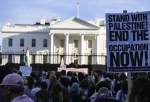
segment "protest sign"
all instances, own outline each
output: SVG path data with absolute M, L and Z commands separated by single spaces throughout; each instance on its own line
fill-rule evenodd
M 135 13 L 110 13 L 106 14 L 106 34 L 107 42 L 106 40 L 107 46 L 107 67 L 108 71 L 114 72 L 123 71 L 145 71 L 150 70 L 150 56 L 149 58 L 150 53 L 149 49 L 150 29 L 150 12 L 137 12 Z
M 30 76 L 30 75 L 32 71 L 32 67 L 24 66 L 20 66 L 20 69 L 19 69 L 22 74 L 22 76 Z

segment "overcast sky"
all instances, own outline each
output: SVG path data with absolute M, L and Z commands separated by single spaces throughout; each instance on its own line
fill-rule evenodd
M 0 0 L 0 27 L 8 22 L 11 22 L 12 24 L 21 23 L 21 24 L 26 23 L 34 23 L 37 21 L 39 21 L 42 16 L 49 20 L 53 17 L 59 16 L 60 18 L 65 19 L 74 16 L 76 16 L 76 0 Z M 124 10 L 128 10 L 128 12 L 145 11 L 149 11 L 150 9 L 150 0 L 80 0 L 80 18 L 87 20 L 91 20 L 100 17 L 104 18 L 105 17 L 105 13 L 111 13 L 116 12 L 118 13 L 123 11 Z

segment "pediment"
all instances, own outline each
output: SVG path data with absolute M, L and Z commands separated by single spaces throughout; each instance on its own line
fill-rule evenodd
M 92 30 L 98 30 L 99 28 L 99 27 L 95 25 L 81 19 L 75 17 L 71 17 L 73 18 L 70 18 L 61 22 L 59 22 L 55 24 L 51 25 L 52 26 L 49 28 L 53 29 L 86 29 L 89 30 L 87 29 Z

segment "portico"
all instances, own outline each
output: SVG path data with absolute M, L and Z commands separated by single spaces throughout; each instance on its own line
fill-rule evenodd
M 87 56 L 97 52 L 97 50 L 95 46 L 97 41 L 96 37 L 98 34 L 99 28 L 96 26 L 86 22 L 79 20 L 81 19 L 75 18 L 71 18 L 57 24 L 51 25 L 50 27 L 50 31 L 49 35 L 51 36 L 50 46 L 51 44 L 51 55 L 55 54 L 56 52 L 60 55 L 67 55 L 69 56 L 65 56 L 64 60 L 66 65 L 67 64 L 74 63 L 76 60 L 78 64 L 84 64 L 88 63 L 88 57 L 82 56 L 79 55 L 87 55 Z M 73 57 L 75 58 L 71 58 L 69 55 L 77 55 L 81 57 L 79 58 L 76 56 Z M 54 60 L 52 60 L 54 56 L 51 56 L 51 61 L 52 61 Z M 92 46 L 88 46 L 88 44 L 90 45 Z M 96 60 L 95 58 L 95 60 L 93 59 L 95 62 Z M 52 63 L 54 62 L 50 62 Z M 62 44 L 63 43 L 65 44 Z M 62 46 L 63 45 L 65 46 Z

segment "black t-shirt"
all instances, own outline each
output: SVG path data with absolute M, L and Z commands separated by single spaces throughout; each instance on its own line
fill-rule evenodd
M 49 92 L 46 90 L 39 90 L 41 91 L 37 92 L 36 96 L 37 100 L 37 102 L 49 102 Z

